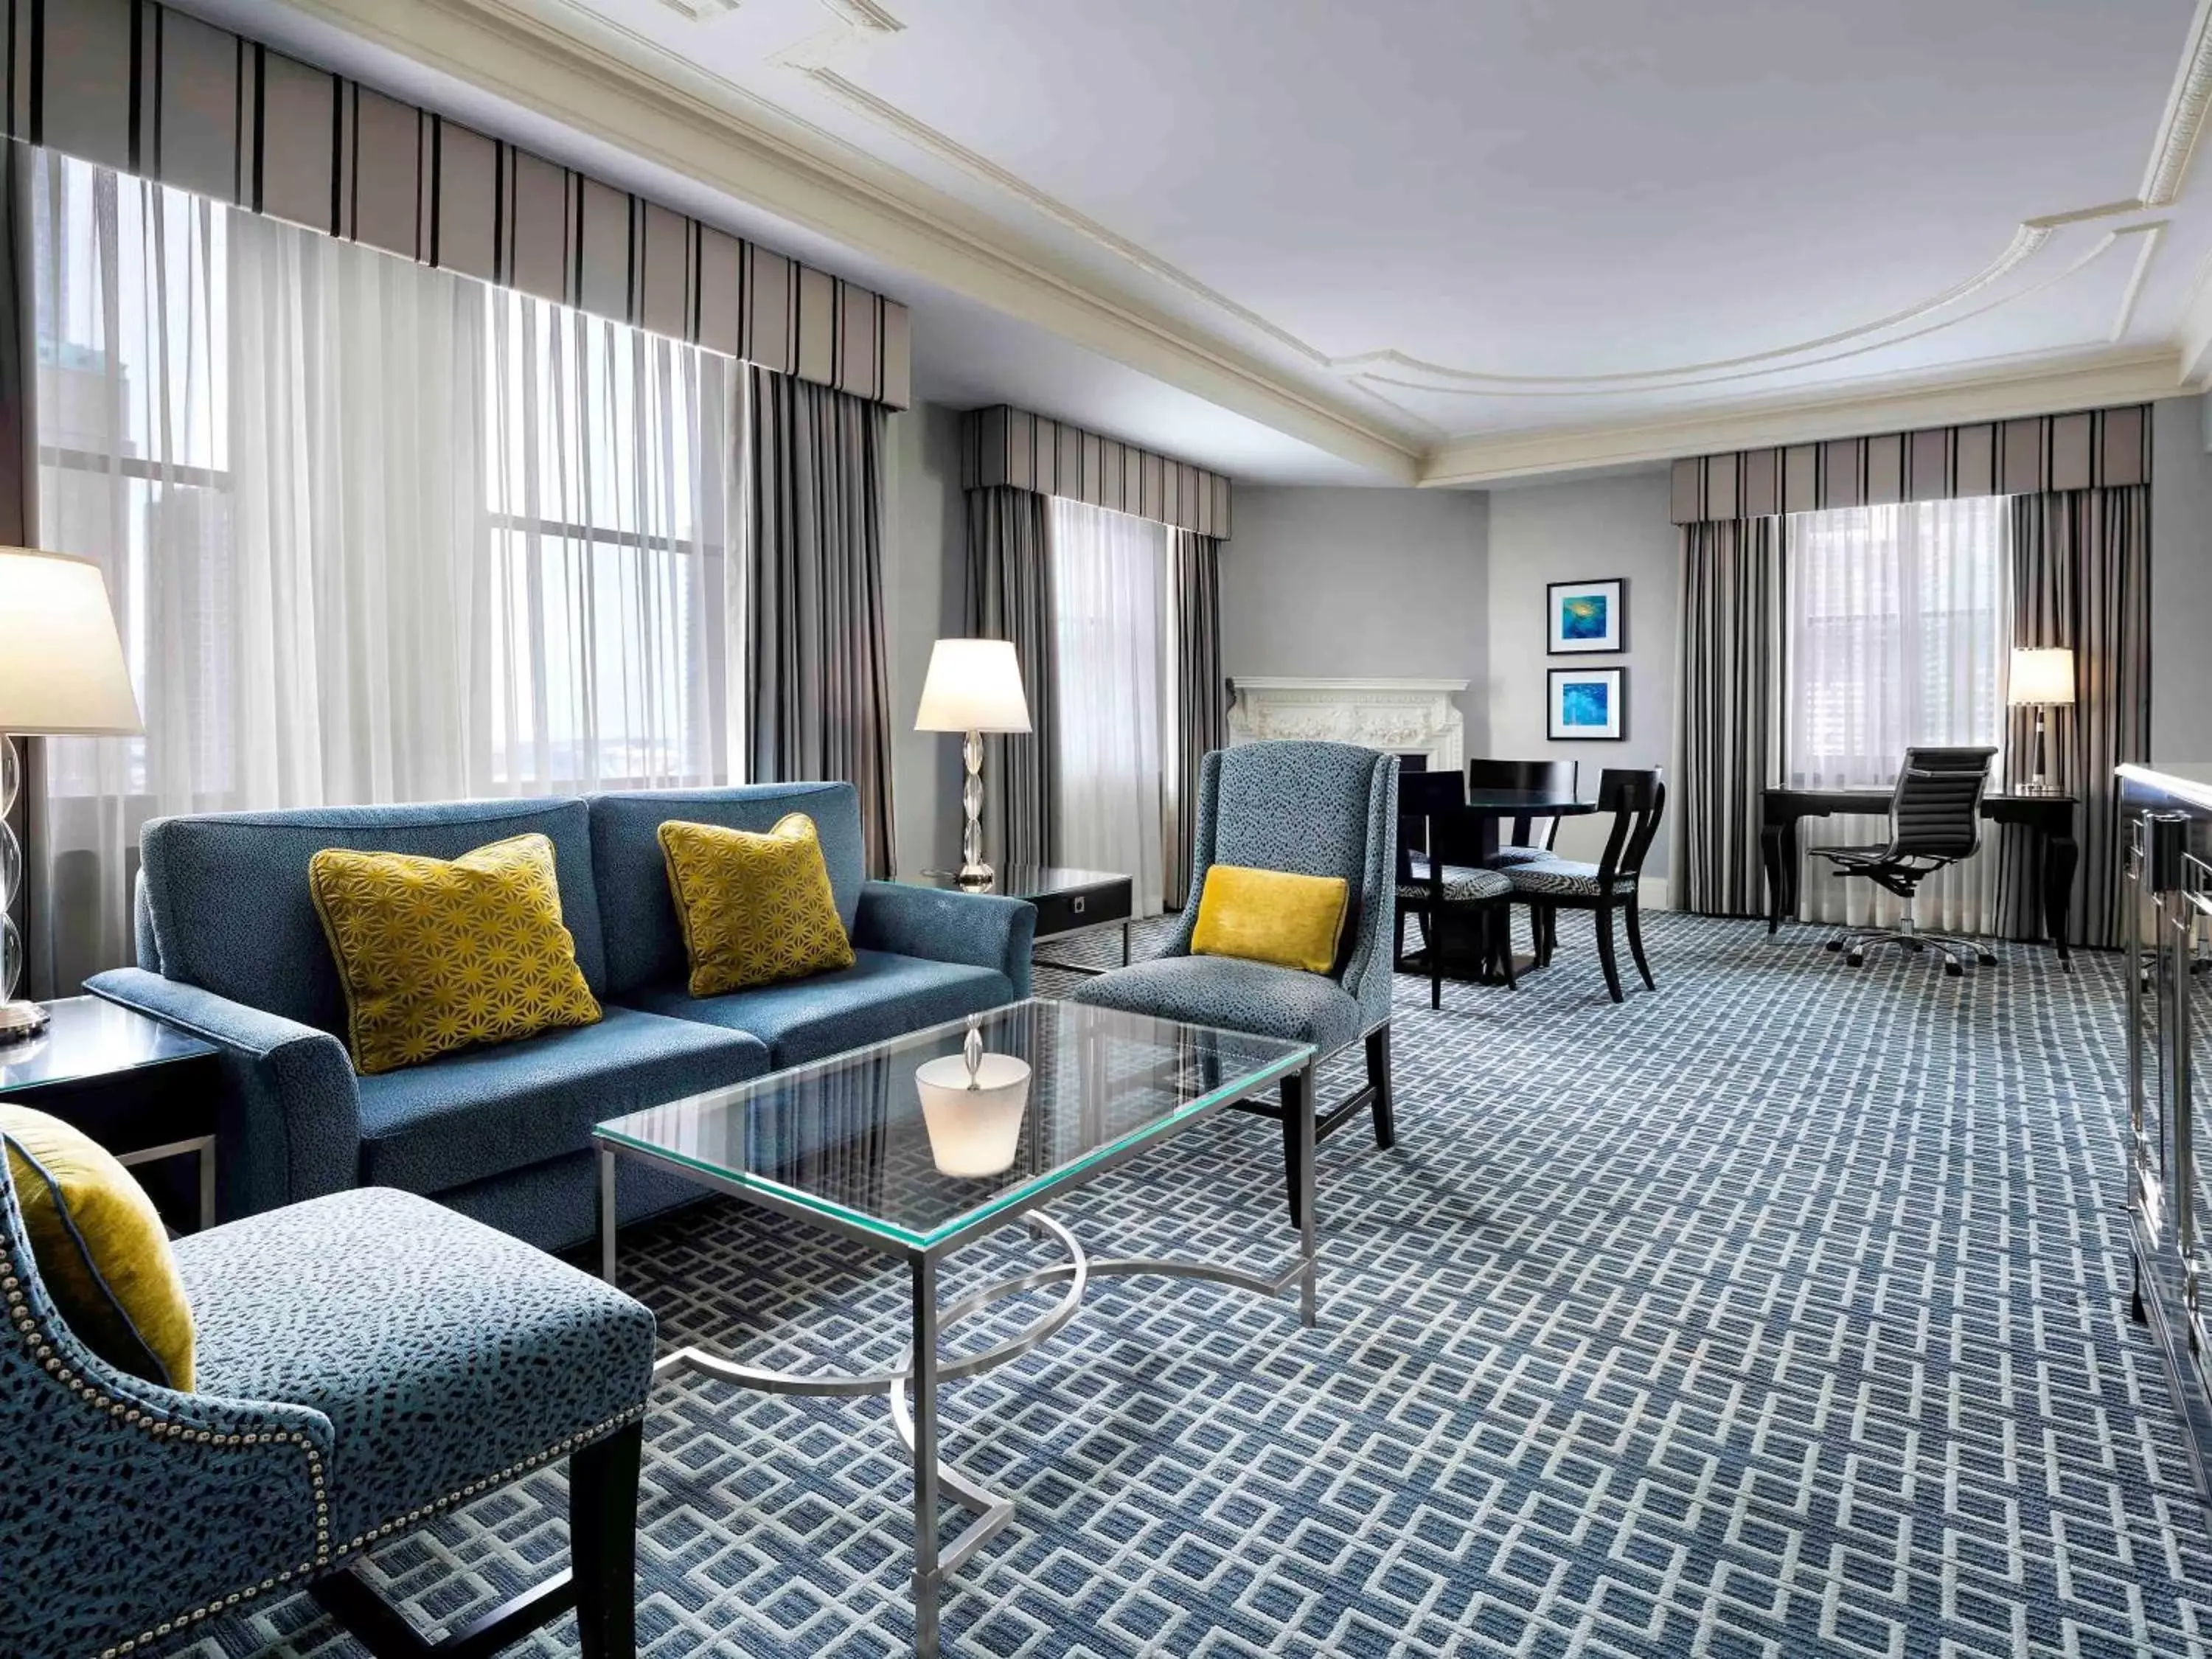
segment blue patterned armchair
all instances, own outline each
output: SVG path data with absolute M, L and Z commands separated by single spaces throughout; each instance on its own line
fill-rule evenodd
M 1389 1051 L 1398 760 L 1373 749 L 1327 742 L 1270 741 L 1211 752 L 1202 760 L 1189 895 L 1176 933 L 1158 957 L 1090 980 L 1073 994 L 1075 1000 L 1152 1016 L 1313 1043 L 1322 1059 L 1364 1037 L 1367 1081 L 1346 1098 L 1317 1111 L 1316 1141 L 1370 1109 L 1378 1147 L 1394 1145 Z M 1334 966 L 1327 975 L 1226 957 L 1193 956 L 1191 944 L 1206 872 L 1215 863 L 1344 878 L 1349 883 L 1348 915 Z M 1299 1149 L 1293 1081 L 1286 1079 L 1281 1107 L 1247 1102 L 1243 1109 L 1282 1119 L 1291 1215 L 1298 1219 Z
M 36 1271 L 4 1156 L 0 1162 L 0 1654 L 82 1659 L 168 1648 L 186 1631 L 257 1597 L 307 1588 L 379 1658 L 427 1650 L 350 1567 L 360 1553 L 556 1459 L 568 1457 L 574 1569 L 449 1638 L 459 1651 L 488 1652 L 574 1606 L 583 1653 L 593 1659 L 634 1654 L 634 1535 L 641 1422 L 653 1366 L 653 1318 L 641 1304 L 538 1250 L 410 1194 L 368 1188 L 276 1210 L 180 1240 L 175 1249 L 198 1328 L 196 1390 L 180 1394 L 114 1370 L 82 1346 L 58 1315 Z

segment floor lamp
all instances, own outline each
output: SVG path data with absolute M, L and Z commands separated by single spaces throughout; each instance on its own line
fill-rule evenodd
M 47 1025 L 47 1012 L 35 1002 L 16 1000 L 26 952 L 11 911 L 24 879 L 23 852 L 13 824 L 22 778 L 16 735 L 116 736 L 137 734 L 143 728 L 101 572 L 96 565 L 73 557 L 0 547 L 0 1045 L 36 1036 Z
M 994 884 L 995 873 L 984 860 L 981 818 L 983 797 L 981 774 L 983 733 L 1028 733 L 1032 729 L 1015 650 L 1011 641 L 981 639 L 941 639 L 935 642 L 917 713 L 916 731 L 964 732 L 964 760 L 963 865 L 957 879 L 963 888 L 988 891 Z

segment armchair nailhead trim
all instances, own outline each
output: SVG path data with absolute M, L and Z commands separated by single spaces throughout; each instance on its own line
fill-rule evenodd
M 30 1353 L 78 1400 L 157 1441 L 178 1439 L 233 1446 L 253 1443 L 295 1445 L 305 1455 L 317 1510 L 325 1506 L 325 1470 L 320 1453 L 308 1437 L 295 1431 L 267 1431 L 256 1437 L 237 1434 L 222 1435 L 156 1417 L 153 1407 L 142 1404 L 129 1407 L 80 1377 L 56 1356 L 51 1341 L 27 1304 L 7 1244 L 0 1241 L 0 1295 L 4 1295 L 9 1321 Z M 330 1559 L 326 1534 L 318 1527 L 317 1559 L 267 1581 L 257 1588 L 233 1593 L 102 1650 L 102 1659 L 120 1659 L 173 1632 L 297 1577 L 311 1574 Z
M 159 1440 L 181 1437 L 198 1443 L 229 1446 L 295 1443 L 307 1457 L 316 1516 L 314 1558 L 294 1569 L 262 1580 L 259 1584 L 227 1595 L 103 1650 L 100 1659 L 120 1659 L 187 1625 L 301 1579 L 321 1576 L 338 1561 L 371 1541 L 405 1529 L 479 1493 L 500 1486 L 643 1418 L 647 1406 L 642 1401 L 551 1447 L 356 1537 L 333 1553 L 329 1543 L 327 1492 L 321 1455 L 308 1437 L 293 1430 L 222 1434 L 157 1418 L 149 1406 L 128 1409 L 64 1367 L 27 1306 L 6 1243 L 0 1241 L 0 1294 L 4 1294 L 10 1320 L 30 1352 L 78 1398 Z

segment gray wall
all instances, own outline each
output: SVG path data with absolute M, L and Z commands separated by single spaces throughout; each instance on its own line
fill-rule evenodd
M 924 404 L 890 417 L 886 500 L 885 599 L 891 673 L 896 862 L 901 874 L 957 866 L 959 836 L 959 763 L 957 738 L 912 731 L 913 720 L 934 640 L 963 634 L 965 532 L 964 500 L 959 483 L 958 413 L 943 406 Z
M 2212 455 L 2206 453 L 2203 398 L 2166 399 L 2154 404 L 2152 497 L 2152 757 L 2168 763 L 2212 763 Z
M 1504 759 L 1573 759 L 1580 763 L 1583 793 L 1594 794 L 1599 771 L 1606 766 L 1669 766 L 1671 759 L 1678 633 L 1678 533 L 1670 522 L 1668 477 L 1664 471 L 1495 490 L 1490 496 L 1490 575 L 1486 611 L 1487 675 L 1480 684 L 1487 713 L 1489 753 Z M 1545 590 L 1549 582 L 1626 578 L 1627 650 L 1620 655 L 1549 656 Z M 1627 732 L 1621 742 L 1548 741 L 1548 668 L 1617 666 L 1626 669 Z M 1596 858 L 1611 820 L 1593 817 L 1563 824 L 1559 849 L 1568 856 Z M 1648 878 L 1666 875 L 1672 839 L 1664 822 L 1645 867 Z
M 1487 678 L 1488 635 L 1484 623 L 1487 574 L 1487 497 L 1477 493 L 1415 489 L 1238 485 L 1234 495 L 1232 537 L 1221 557 L 1223 664 L 1228 676 L 1453 678 L 1472 682 L 1462 702 L 1469 753 L 1480 753 L 1487 738 L 1479 689 Z

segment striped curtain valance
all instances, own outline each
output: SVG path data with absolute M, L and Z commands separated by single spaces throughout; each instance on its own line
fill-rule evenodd
M 1002 486 L 1068 498 L 1225 540 L 1230 537 L 1231 481 L 1227 477 L 1035 414 L 1000 405 L 967 412 L 963 420 L 963 484 L 968 490 Z
M 2017 495 L 2148 483 L 2151 473 L 2149 407 L 2133 406 L 1742 451 L 1676 460 L 1672 470 L 1671 521 L 1683 525 L 1835 508 L 1988 495 Z
M 7 9 L 5 135 L 644 329 L 897 409 L 911 403 L 909 319 L 905 306 L 684 215 L 149 0 L 0 0 Z

